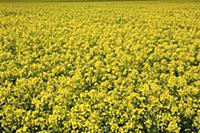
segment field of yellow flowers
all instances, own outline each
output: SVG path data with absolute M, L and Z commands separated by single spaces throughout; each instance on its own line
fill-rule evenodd
M 119 132 L 123 133 L 130 132 L 150 132 L 154 133 L 159 132 L 164 132 L 168 133 L 175 132 L 182 132 L 195 133 L 200 132 L 200 2 L 195 3 L 143 2 L 92 2 L 78 3 L 0 3 L 0 132 L 5 133 L 9 133 L 16 132 L 21 133 L 29 132 L 52 133 L 67 132 L 104 133 Z

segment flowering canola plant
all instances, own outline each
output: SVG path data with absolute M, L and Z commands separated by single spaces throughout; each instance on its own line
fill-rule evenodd
M 98 3 L 94 2 L 80 3 L 0 3 L 0 132 L 15 132 L 19 133 L 28 132 L 38 132 L 42 133 L 51 132 L 89 132 L 94 133 L 99 132 L 103 132 L 107 133 L 112 132 L 134 132 L 138 133 L 143 132 L 200 132 L 200 7 L 200 2 L 192 3 L 193 2 L 184 3 L 150 2 L 102 2 Z

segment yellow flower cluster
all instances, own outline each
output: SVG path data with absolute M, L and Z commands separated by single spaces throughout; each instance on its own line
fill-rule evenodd
M 142 2 L 101 2 L 97 3 L 93 2 L 81 3 L 0 3 L 0 132 L 39 132 L 43 133 L 50 132 L 54 133 L 61 132 L 103 132 L 107 133 L 112 132 L 154 132 L 196 132 L 200 131 L 200 7 L 200 2 L 192 3 Z

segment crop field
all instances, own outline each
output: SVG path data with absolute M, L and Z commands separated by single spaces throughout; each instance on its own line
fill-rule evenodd
M 44 3 L 0 3 L 0 133 L 10 133 L 14 132 L 21 133 L 34 132 L 47 133 L 75 132 L 96 133 L 112 133 L 110 132 L 123 133 L 129 132 L 138 133 L 148 132 L 155 133 L 161 132 L 168 133 L 196 133 L 200 132 L 200 2 L 161 2 L 157 1 L 141 2 L 127 1 L 129 2 L 76 2 L 56 3 L 50 2 Z

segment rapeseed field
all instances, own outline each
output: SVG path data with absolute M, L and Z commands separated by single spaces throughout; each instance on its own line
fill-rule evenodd
M 181 132 L 196 133 L 200 132 L 200 2 L 190 2 L 184 3 L 151 1 L 141 2 L 127 1 L 129 2 L 76 2 L 56 3 L 52 2 L 42 3 L 0 3 L 0 132 L 5 133 L 11 133 L 15 132 L 20 133 L 34 132 L 45 133 L 78 132 L 93 133 L 124 133 L 129 132 L 140 133 L 147 132 L 156 133 L 160 132 L 169 133 L 177 133 Z

